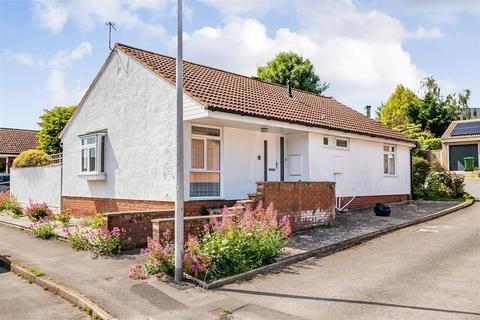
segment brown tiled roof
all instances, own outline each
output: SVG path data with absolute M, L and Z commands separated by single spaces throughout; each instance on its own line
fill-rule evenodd
M 24 151 L 30 149 L 34 149 L 37 147 L 38 139 L 37 135 L 38 131 L 32 130 L 21 129 L 7 128 L 0 128 L 0 154 L 11 154 L 15 155 L 19 154 Z
M 209 67 L 185 61 L 184 66 L 184 92 L 200 103 L 209 110 L 226 112 L 299 124 L 397 140 L 412 142 L 409 138 L 348 107 L 332 98 L 293 89 L 293 99 L 288 97 L 286 87 L 269 83 L 256 79 Z M 175 83 L 175 71 L 176 67 L 174 58 L 120 44 L 116 44 L 116 48 L 124 52 L 173 84 Z
M 477 128 L 480 128 L 480 119 L 472 119 L 470 120 L 466 120 L 452 121 L 442 136 L 441 139 L 458 139 L 460 140 L 464 138 L 476 138 L 476 137 L 480 138 L 480 134 L 468 134 L 456 135 L 452 135 L 452 132 L 459 123 L 466 123 L 471 122 L 479 124 Z

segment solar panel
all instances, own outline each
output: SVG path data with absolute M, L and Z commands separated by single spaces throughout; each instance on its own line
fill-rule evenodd
M 458 123 L 453 130 L 451 134 L 452 136 L 467 135 L 471 135 L 480 134 L 480 121 L 472 121 L 474 122 L 470 122 Z

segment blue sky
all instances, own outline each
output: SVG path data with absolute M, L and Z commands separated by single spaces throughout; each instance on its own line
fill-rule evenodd
M 471 106 L 480 107 L 480 0 L 451 1 L 443 0 L 373 0 L 369 1 L 263 0 L 184 0 L 185 58 L 192 61 L 247 75 L 254 75 L 257 67 L 264 64 L 277 53 L 284 50 L 293 50 L 310 59 L 322 80 L 332 83 L 326 94 L 360 111 L 369 103 L 375 108 L 387 99 L 397 84 L 403 84 L 418 92 L 421 78 L 432 74 L 440 84 L 444 94 L 472 88 Z M 176 7 L 172 0 L 26 1 L 2 0 L 0 4 L 0 127 L 36 128 L 41 110 L 58 105 L 73 105 L 78 103 L 108 54 L 108 31 L 103 22 L 112 20 L 118 25 L 112 40 L 169 55 L 175 55 Z

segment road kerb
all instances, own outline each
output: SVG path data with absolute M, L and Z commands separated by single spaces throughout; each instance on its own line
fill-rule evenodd
M 195 282 L 201 287 L 208 290 L 217 288 L 225 285 L 250 279 L 260 274 L 265 274 L 272 270 L 283 268 L 294 263 L 302 261 L 312 257 L 324 257 L 360 244 L 392 232 L 415 225 L 432 220 L 465 208 L 473 204 L 473 202 L 463 202 L 455 206 L 442 210 L 418 219 L 410 221 L 394 226 L 389 227 L 335 243 L 330 245 L 320 247 L 307 251 L 290 256 L 271 264 L 240 274 L 226 278 L 221 279 L 208 283 L 205 282 L 192 276 L 187 276 L 187 278 Z
M 54 281 L 46 275 L 37 275 L 33 272 L 29 270 L 28 266 L 22 265 L 16 262 L 1 256 L 0 257 L 0 266 L 1 266 L 20 276 L 28 281 L 37 285 L 44 289 L 49 291 L 58 296 L 73 304 L 89 314 L 93 319 L 112 320 L 118 320 L 114 317 L 102 307 L 94 302 L 84 295 Z

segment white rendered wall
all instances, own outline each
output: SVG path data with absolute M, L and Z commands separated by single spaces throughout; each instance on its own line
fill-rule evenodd
M 342 150 L 338 148 L 323 146 L 323 135 L 311 133 L 309 135 L 309 180 L 314 181 L 336 181 L 336 192 L 337 196 L 353 196 L 407 194 L 410 194 L 410 157 L 409 148 L 404 146 L 396 146 L 397 152 L 397 172 L 396 176 L 385 176 L 383 170 L 384 170 L 383 159 L 383 143 L 356 139 L 350 139 L 349 150 Z M 395 145 L 394 140 L 391 145 Z
M 256 181 L 263 181 L 264 167 L 263 156 L 263 152 L 264 135 L 259 131 L 239 129 L 238 128 L 224 127 L 223 134 L 223 143 L 224 195 L 226 199 L 246 199 L 248 193 L 256 192 Z M 258 156 L 262 156 L 259 161 Z
M 20 203 L 23 207 L 27 207 L 31 201 L 38 202 L 44 202 L 53 210 L 58 212 L 60 207 L 60 180 L 61 166 L 57 165 L 48 166 L 27 168 L 11 168 L 10 175 L 10 192 Z
M 108 64 L 67 129 L 62 140 L 64 148 L 64 185 L 63 196 L 70 196 L 173 201 L 175 196 L 175 92 L 174 87 L 122 53 L 117 53 Z M 78 135 L 101 129 L 107 129 L 105 152 L 105 167 L 106 179 L 102 181 L 86 180 L 79 176 L 81 162 L 80 139 Z

